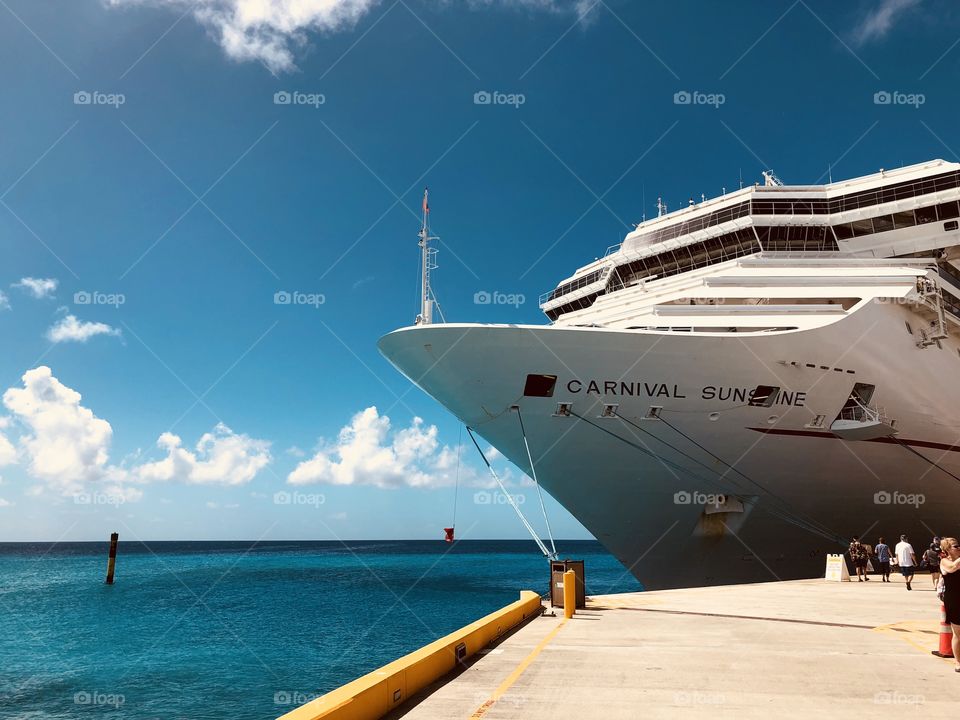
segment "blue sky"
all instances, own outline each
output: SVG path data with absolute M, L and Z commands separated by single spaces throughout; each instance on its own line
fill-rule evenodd
M 374 344 L 383 333 L 411 323 L 417 311 L 417 216 L 422 188 L 430 185 L 433 228 L 443 239 L 435 286 L 448 320 L 544 323 L 535 298 L 614 244 L 663 197 L 671 208 L 757 180 L 770 167 L 790 184 L 838 179 L 938 157 L 956 161 L 960 10 L 945 0 L 740 3 L 499 0 L 468 2 L 333 0 L 269 3 L 247 0 L 0 0 L 0 292 L 0 478 L 0 540 L 103 539 L 110 530 L 145 539 L 436 538 L 452 517 L 458 424 L 379 357 Z M 506 506 L 491 503 L 474 453 L 464 447 L 458 526 L 467 537 L 523 537 L 522 527 Z M 551 522 L 560 537 L 587 537 L 575 520 L 550 501 Z M 523 295 L 522 305 L 476 304 L 476 292 Z M 528 502 L 535 499 L 517 471 L 498 465 Z M 298 303 L 277 304 L 275 295 L 297 294 Z

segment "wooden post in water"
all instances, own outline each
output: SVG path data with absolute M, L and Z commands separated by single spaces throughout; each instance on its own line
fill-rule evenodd
M 113 584 L 118 541 L 119 536 L 117 532 L 112 532 L 110 539 L 110 545 L 106 580 L 106 584 Z

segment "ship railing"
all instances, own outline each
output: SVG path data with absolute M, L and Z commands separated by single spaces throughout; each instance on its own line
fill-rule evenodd
M 886 417 L 884 408 L 880 407 L 875 408 L 862 404 L 853 399 L 853 403 L 844 406 L 837 417 L 839 419 L 858 422 L 874 422 L 883 421 Z
M 568 282 L 561 283 L 559 286 L 550 291 L 542 293 L 539 297 L 539 304 L 541 307 L 546 303 L 571 294 L 586 287 L 595 285 L 599 287 L 605 287 L 607 281 L 613 268 L 611 264 L 596 271 L 585 274 Z

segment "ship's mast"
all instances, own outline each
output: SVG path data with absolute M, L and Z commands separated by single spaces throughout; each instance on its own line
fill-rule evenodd
M 425 187 L 422 204 L 422 227 L 418 235 L 421 252 L 421 308 L 416 320 L 416 325 L 427 325 L 432 323 L 432 318 L 434 301 L 430 281 L 430 271 L 436 268 L 435 258 L 436 250 L 430 247 L 430 241 L 440 239 L 430 235 L 429 230 L 429 216 L 428 189 Z

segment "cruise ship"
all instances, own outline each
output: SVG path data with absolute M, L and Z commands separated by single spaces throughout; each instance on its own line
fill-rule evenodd
M 960 164 L 937 160 L 825 185 L 785 185 L 770 171 L 761 182 L 645 221 L 599 258 L 579 268 L 539 299 L 548 325 L 503 325 L 430 322 L 428 233 L 423 231 L 425 304 L 416 324 L 385 335 L 378 348 L 393 365 L 546 489 L 649 589 L 814 577 L 823 573 L 826 554 L 843 552 L 854 535 L 873 545 L 881 534 L 890 542 L 908 533 L 919 555 L 934 534 L 960 532 L 960 210 Z

